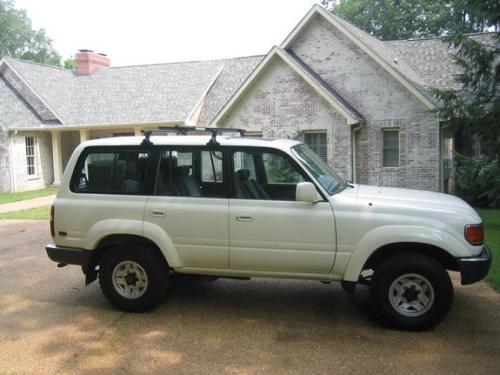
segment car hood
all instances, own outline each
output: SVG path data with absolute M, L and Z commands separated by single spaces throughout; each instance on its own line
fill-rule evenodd
M 402 208 L 437 211 L 468 215 L 478 222 L 482 220 L 473 208 L 460 198 L 448 194 L 419 190 L 384 187 L 365 185 L 358 185 L 357 196 L 357 200 L 365 200 L 372 201 L 373 205 L 392 206 L 398 206 Z

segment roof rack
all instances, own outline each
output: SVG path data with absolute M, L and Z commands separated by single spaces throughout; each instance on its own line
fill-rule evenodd
M 216 138 L 218 134 L 225 133 L 239 133 L 241 137 L 244 137 L 246 130 L 237 128 L 224 128 L 202 127 L 182 127 L 177 126 L 173 127 L 159 127 L 158 129 L 144 130 L 141 131 L 145 137 L 140 146 L 152 146 L 153 144 L 150 139 L 150 136 L 154 133 L 162 134 L 163 133 L 174 133 L 177 135 L 188 135 L 188 132 L 211 132 L 211 138 L 207 145 L 208 146 L 220 146 L 219 142 L 217 142 Z

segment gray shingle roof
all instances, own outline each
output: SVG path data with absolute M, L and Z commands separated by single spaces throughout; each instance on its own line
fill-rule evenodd
M 35 113 L 27 104 L 8 84 L 0 75 L 0 125 L 2 129 L 8 128 L 9 126 L 14 125 L 17 127 L 30 127 L 42 125 L 44 124 Z
M 106 68 L 87 76 L 79 76 L 68 70 L 12 59 L 6 59 L 9 63 L 61 118 L 62 122 L 66 124 L 119 124 L 170 121 L 184 122 L 223 65 L 225 60 L 161 64 L 111 68 Z
M 438 38 L 424 38 L 420 39 L 415 39 L 383 42 L 390 48 L 399 60 L 405 61 L 406 65 L 411 65 L 421 79 L 424 87 L 448 88 L 459 89 L 460 85 L 455 80 L 456 75 L 461 72 L 460 67 L 455 64 L 453 59 L 454 49 L 449 47 Z M 495 33 L 482 33 L 469 35 L 472 39 L 490 45 L 494 42 L 494 37 Z

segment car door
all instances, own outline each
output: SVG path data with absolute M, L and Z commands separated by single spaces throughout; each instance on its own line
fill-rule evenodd
M 229 256 L 229 243 L 227 187 L 223 172 L 222 150 L 210 150 L 201 148 L 192 147 L 161 149 L 155 187 L 155 194 L 147 200 L 145 214 L 145 221 L 155 224 L 162 228 L 172 241 L 183 267 L 202 267 L 227 268 Z
M 315 203 L 299 202 L 294 199 L 297 182 L 309 181 L 307 176 L 289 156 L 280 151 L 268 149 L 235 149 L 230 153 L 233 192 L 229 202 L 230 268 L 264 271 L 302 273 L 328 273 L 334 264 L 336 243 L 334 214 L 330 205 L 326 200 Z

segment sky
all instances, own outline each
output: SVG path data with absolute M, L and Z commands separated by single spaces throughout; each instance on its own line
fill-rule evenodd
M 44 28 L 51 39 L 56 50 L 65 58 L 72 56 L 80 49 L 89 49 L 109 55 L 112 66 L 118 66 L 183 61 L 203 60 L 265 54 L 275 45 L 280 44 L 317 0 L 78 0 L 15 0 L 16 7 L 26 9 L 34 28 Z

